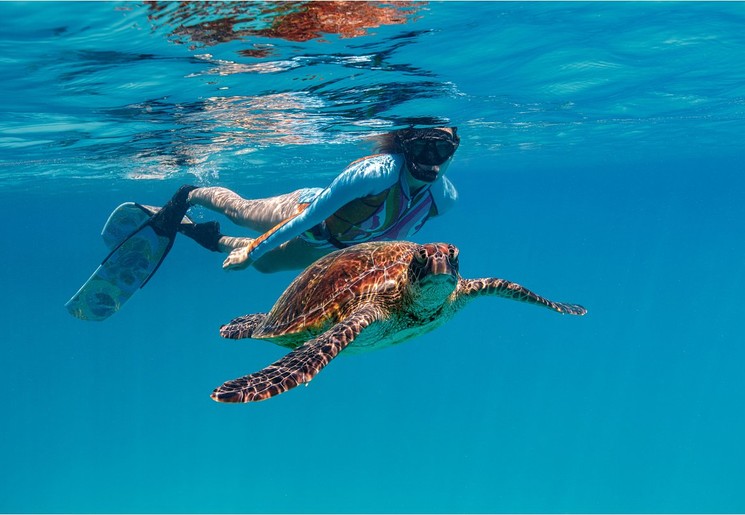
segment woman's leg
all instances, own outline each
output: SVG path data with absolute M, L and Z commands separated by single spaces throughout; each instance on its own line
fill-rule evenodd
M 282 221 L 295 214 L 302 197 L 306 203 L 309 191 L 312 195 L 313 190 L 305 189 L 273 197 L 262 199 L 244 199 L 231 190 L 220 187 L 206 187 L 196 189 L 189 194 L 189 203 L 193 205 L 199 205 L 223 214 L 236 224 L 247 227 L 260 233 L 264 233 Z M 236 242 L 231 240 L 221 244 L 232 247 Z
M 318 188 L 301 189 L 287 194 L 261 199 L 244 199 L 231 190 L 220 187 L 203 187 L 191 191 L 188 198 L 189 204 L 202 206 L 223 214 L 236 224 L 264 233 L 298 212 L 298 206 L 312 201 L 322 190 Z M 252 265 L 263 274 L 283 270 L 295 270 L 304 268 L 333 249 L 320 250 L 299 238 L 295 238 L 268 252 Z M 219 227 L 216 222 L 195 224 L 186 218 L 179 231 L 208 248 L 229 254 L 235 250 L 247 247 L 253 242 L 255 238 L 226 236 L 219 233 Z M 202 228 L 208 236 L 200 238 L 194 228 Z M 154 212 L 160 208 L 148 206 Z M 210 240 L 207 245 L 204 240 Z
M 235 249 L 249 246 L 254 240 L 254 238 L 242 237 L 234 237 L 222 235 L 219 240 L 218 243 L 219 250 L 224 253 L 230 253 Z
M 219 233 L 219 226 L 216 222 L 196 223 L 185 216 L 180 225 L 179 232 L 194 240 L 201 245 L 211 250 L 229 254 L 234 249 L 250 245 L 254 240 L 254 238 L 242 237 L 234 237 L 223 235 Z M 160 211 L 160 207 L 145 205 L 141 205 L 151 216 Z M 214 244 L 217 240 L 216 249 Z

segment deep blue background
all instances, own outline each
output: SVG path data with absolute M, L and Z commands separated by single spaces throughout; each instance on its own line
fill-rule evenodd
M 0 386 L 3 417 L 0 451 L 0 512 L 740 512 L 745 510 L 745 396 L 743 308 L 743 113 L 742 6 L 718 4 L 432 4 L 407 26 L 386 26 L 363 38 L 281 46 L 280 51 L 296 56 L 317 49 L 366 53 L 363 43 L 383 45 L 393 36 L 413 29 L 425 32 L 391 59 L 434 70 L 434 80 L 454 87 L 431 97 L 413 98 L 387 111 L 373 100 L 382 120 L 397 121 L 391 113 L 443 108 L 443 116 L 460 126 L 464 141 L 448 173 L 462 197 L 453 213 L 428 223 L 416 241 L 451 241 L 461 248 L 461 272 L 465 277 L 497 276 L 516 281 L 554 300 L 583 303 L 590 313 L 581 319 L 498 299 L 478 298 L 443 328 L 394 349 L 337 359 L 308 386 L 256 405 L 224 406 L 209 399 L 213 387 L 277 360 L 285 351 L 266 342 L 221 340 L 216 329 L 236 315 L 267 310 L 295 274 L 223 273 L 220 257 L 180 238 L 156 277 L 117 314 L 103 323 L 85 323 L 70 317 L 62 306 L 106 254 L 98 233 L 111 210 L 125 200 L 161 204 L 184 182 L 227 185 L 247 196 L 264 196 L 304 186 L 322 186 L 367 147 L 334 131 L 333 105 L 288 111 L 292 115 L 329 116 L 327 129 L 298 144 L 239 142 L 205 151 L 207 161 L 162 164 L 180 143 L 202 154 L 205 116 L 228 135 L 237 129 L 216 114 L 195 109 L 174 133 L 187 141 L 167 143 L 144 128 L 153 118 L 112 119 L 111 109 L 156 97 L 149 88 L 174 92 L 165 101 L 188 110 L 179 101 L 227 83 L 234 93 L 243 81 L 259 92 L 251 100 L 269 96 L 273 75 L 245 73 L 197 80 L 186 72 L 203 68 L 199 61 L 162 61 L 158 77 L 136 74 L 120 63 L 105 69 L 94 63 L 78 78 L 62 77 L 38 63 L 51 62 L 67 47 L 68 66 L 82 66 L 81 47 L 185 56 L 206 51 L 173 44 L 160 29 L 132 31 L 113 4 L 65 4 L 61 7 L 2 4 L 0 10 L 38 25 L 37 33 L 6 32 L 4 46 L 15 49 L 2 65 L 15 71 L 34 68 L 38 80 L 22 95 L 19 75 L 5 79 L 5 121 L 0 126 L 0 217 L 2 228 Z M 408 72 L 369 69 L 363 79 L 410 80 Z M 133 171 L 165 171 L 162 180 L 135 180 Z M 24 38 L 46 41 L 22 53 L 15 44 Z M 232 56 L 234 48 L 217 45 L 206 50 Z M 148 156 L 138 144 L 161 149 L 161 157 Z M 76 12 L 112 26 L 82 23 Z M 354 73 L 327 63 L 329 74 Z

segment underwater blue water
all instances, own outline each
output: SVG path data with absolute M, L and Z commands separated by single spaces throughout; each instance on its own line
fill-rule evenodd
M 0 348 L 0 512 L 745 512 L 745 330 L 743 324 L 745 185 L 745 3 L 451 3 L 326 5 L 272 4 L 38 3 L 0 3 L 0 219 L 4 221 L 0 273 L 3 330 Z M 457 124 L 463 141 L 448 172 L 461 197 L 454 211 L 428 223 L 415 240 L 452 242 L 460 247 L 462 276 L 499 276 L 519 282 L 555 300 L 582 303 L 590 313 L 581 319 L 499 299 L 479 298 L 439 330 L 392 349 L 335 360 L 308 385 L 256 405 L 222 405 L 208 397 L 220 383 L 259 369 L 286 353 L 266 342 L 221 340 L 217 328 L 237 315 L 267 310 L 295 273 L 223 272 L 220 257 L 180 238 L 157 275 L 118 313 L 103 323 L 83 322 L 69 316 L 63 305 L 107 254 L 99 233 L 110 211 L 126 200 L 162 205 L 182 183 L 227 186 L 250 198 L 327 184 L 346 164 L 372 151 L 367 136 L 413 123 Z M 223 218 L 225 232 L 242 233 Z M 217 216 L 193 210 L 198 221 Z

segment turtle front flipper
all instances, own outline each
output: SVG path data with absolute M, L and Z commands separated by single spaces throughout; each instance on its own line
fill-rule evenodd
M 234 319 L 220 328 L 220 336 L 224 338 L 235 339 L 251 338 L 256 328 L 262 326 L 267 316 L 266 312 L 242 316 Z
M 480 279 L 463 280 L 458 292 L 458 296 L 463 299 L 467 299 L 482 295 L 494 295 L 522 302 L 543 306 L 563 314 L 584 315 L 588 312 L 583 306 L 576 304 L 561 303 L 552 301 L 541 296 L 516 283 L 504 279 L 494 278 L 486 278 Z
M 311 340 L 261 371 L 227 382 L 214 390 L 211 396 L 214 400 L 221 402 L 248 402 L 264 400 L 289 390 L 300 384 L 307 383 L 341 351 L 357 337 L 362 330 L 381 317 L 380 311 L 370 306 L 366 306 L 355 311 L 349 316 L 316 338 Z

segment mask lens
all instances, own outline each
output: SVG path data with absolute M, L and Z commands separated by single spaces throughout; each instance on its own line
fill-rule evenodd
M 414 140 L 409 145 L 410 151 L 412 155 L 418 157 L 418 156 L 426 154 L 427 147 L 429 142 L 422 140 Z
M 456 147 L 451 141 L 443 140 L 439 140 L 435 142 L 435 146 L 437 151 L 437 155 L 441 158 L 443 162 L 448 159 L 452 156 L 454 152 Z
M 427 165 L 439 165 L 443 163 L 451 157 L 455 150 L 455 146 L 451 142 L 444 140 L 417 141 L 412 144 L 411 149 L 412 157 L 415 162 Z
M 452 157 L 458 146 L 459 139 L 455 133 L 452 135 L 444 135 L 440 131 L 430 130 L 426 130 L 430 134 L 413 134 L 405 138 L 403 145 L 408 159 L 414 163 L 430 166 L 439 166 Z

